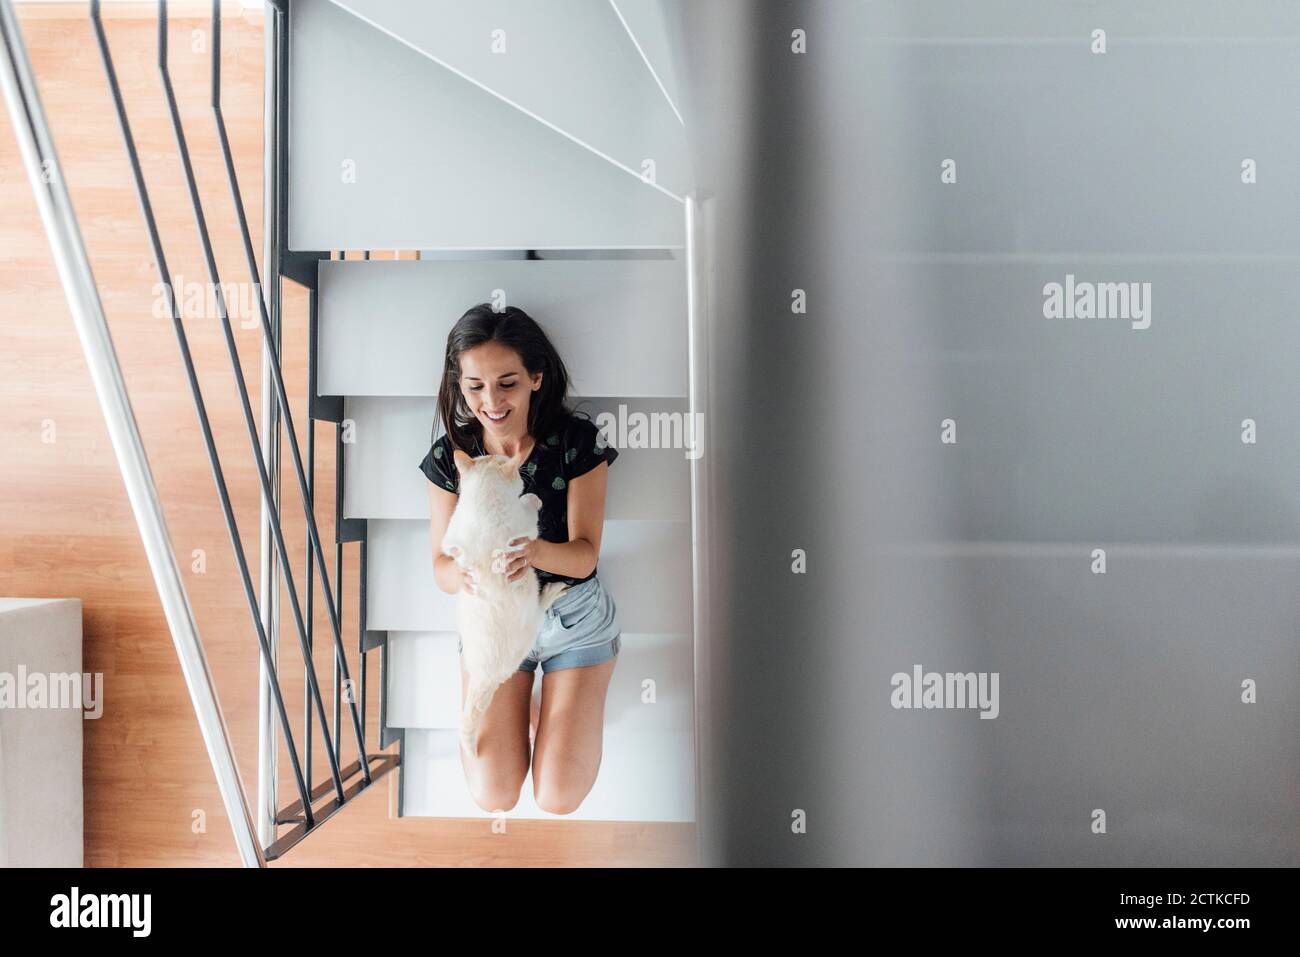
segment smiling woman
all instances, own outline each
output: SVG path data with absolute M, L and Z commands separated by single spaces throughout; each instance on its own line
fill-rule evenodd
M 442 591 L 475 595 L 476 574 L 458 563 L 459 556 L 443 554 L 441 545 L 459 496 L 460 474 L 454 455 L 500 455 L 512 460 L 523 480 L 523 491 L 539 497 L 538 537 L 500 543 L 511 557 L 501 573 L 511 582 L 535 573 L 539 591 L 549 582 L 564 582 L 569 588 L 547 611 L 533 646 L 513 677 L 498 689 L 482 721 L 477 756 L 461 751 L 467 782 L 477 804 L 488 812 L 513 808 L 531 763 L 537 806 L 553 813 L 570 813 L 579 806 L 594 784 L 601 761 L 605 697 L 621 644 L 621 626 L 614 601 L 597 576 L 609 466 L 619 457 L 591 420 L 572 412 L 565 403 L 569 379 L 563 362 L 538 323 L 515 306 L 497 314 L 485 302 L 467 311 L 449 333 L 438 406 L 445 433 L 434 442 L 419 467 L 429 480 L 430 530 L 435 579 Z M 543 674 L 541 710 L 528 724 L 533 675 L 540 664 Z M 462 667 L 462 697 L 467 678 Z
M 525 493 L 537 494 L 543 503 L 539 515 L 539 539 L 526 557 L 542 583 L 558 579 L 573 585 L 594 577 L 603 526 L 606 469 L 619 456 L 590 419 L 571 411 L 565 403 L 569 380 L 565 365 L 539 325 L 522 310 L 511 306 L 499 314 L 483 303 L 466 312 L 449 334 L 446 361 L 438 403 L 444 434 L 434 443 L 419 466 L 433 485 L 457 495 L 460 479 L 452 457 L 457 449 L 473 457 L 495 454 L 518 460 Z M 448 588 L 439 572 L 439 586 L 454 593 L 460 587 L 454 575 Z

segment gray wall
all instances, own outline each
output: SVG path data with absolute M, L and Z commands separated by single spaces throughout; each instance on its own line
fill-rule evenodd
M 1281 2 L 948 2 L 692 3 L 671 1 L 698 183 L 715 197 L 714 405 L 707 454 L 724 493 L 718 503 L 716 684 L 705 698 L 721 759 L 706 781 L 714 863 L 1199 865 L 1300 863 L 1300 294 L 1300 178 L 1300 6 Z M 891 676 L 920 664 L 928 672 L 998 672 L 1000 714 L 891 708 Z M 1043 285 L 1075 281 L 1151 283 L 1149 329 L 1121 319 L 1045 319 Z M 793 288 L 808 290 L 808 315 L 790 314 Z M 790 31 L 808 30 L 808 53 L 790 53 Z M 956 420 L 956 445 L 940 443 L 940 420 Z M 1092 29 L 1107 30 L 1107 53 L 1090 52 Z M 807 574 L 791 573 L 794 548 L 807 549 Z M 939 182 L 944 159 L 957 161 L 957 184 Z M 1243 159 L 1257 162 L 1257 184 L 1241 183 Z M 1107 573 L 1093 574 L 1092 549 L 1106 549 Z M 1241 701 L 1244 679 L 1258 682 L 1258 703 Z M 791 833 L 794 810 L 807 812 L 807 834 Z M 1106 834 L 1092 833 L 1093 809 L 1106 811 Z M 1245 418 L 1256 420 L 1257 442 L 1242 443 Z

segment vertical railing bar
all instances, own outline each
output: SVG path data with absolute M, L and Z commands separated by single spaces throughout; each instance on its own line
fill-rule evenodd
M 310 661 L 305 639 L 305 626 L 291 570 L 291 565 L 278 512 L 273 506 L 271 486 L 252 413 L 248 392 L 233 333 L 193 168 L 167 64 L 167 0 L 159 0 L 158 41 L 158 65 L 171 122 L 181 160 L 218 317 L 221 323 L 247 430 L 254 456 L 263 496 L 273 519 L 275 539 L 304 659 Z M 330 752 L 331 771 L 339 801 L 346 799 L 336 753 Z M 323 722 L 324 708 L 313 670 L 308 672 L 308 680 L 316 694 Z M 281 411 L 287 414 L 287 409 L 282 402 Z
M 242 862 L 247 866 L 265 865 L 194 617 L 172 546 L 166 523 L 94 279 L 11 0 L 0 0 L 0 81 L 14 133 L 72 315 L 155 582 Z
M 351 682 L 342 635 L 341 620 L 333 615 L 334 604 L 331 600 L 331 590 L 318 528 L 308 495 L 307 481 L 279 357 L 276 351 L 270 365 L 302 501 L 308 536 L 318 562 L 322 592 L 330 609 L 336 659 L 345 683 L 350 687 Z M 220 59 L 214 55 L 212 62 L 212 108 L 222 151 L 228 182 L 238 222 L 249 273 L 255 288 L 260 288 L 259 272 L 251 241 L 249 228 L 220 103 Z M 368 783 L 372 780 L 368 757 L 365 750 L 363 731 L 354 695 L 349 694 L 349 705 L 363 779 Z M 274 340 L 264 303 L 257 297 L 264 338 Z M 212 0 L 212 26 L 214 38 L 220 35 L 220 0 Z M 213 283 L 217 281 L 212 263 Z
M 367 612 L 367 541 L 363 538 L 359 543 L 359 599 L 358 634 L 359 676 L 360 688 L 359 695 L 363 734 L 364 735 L 366 724 L 367 678 L 368 656 L 366 652 Z
M 714 684 L 712 661 L 712 627 L 713 619 L 711 570 L 714 489 L 709 456 L 702 448 L 692 462 L 691 479 L 693 672 L 694 678 L 692 700 L 695 760 L 696 846 L 699 863 L 705 867 L 716 858 L 714 824 L 712 817 L 711 770 L 716 766 L 712 752 L 714 735 L 712 710 L 700 704 Z M 689 412 L 692 422 L 711 421 L 711 282 L 712 259 L 708 215 L 711 197 L 707 192 L 693 190 L 685 197 L 685 262 L 687 280 Z M 696 426 L 695 435 L 705 434 Z
M 377 707 L 379 718 L 376 731 L 376 741 L 378 747 L 385 747 L 386 729 L 386 698 L 387 656 L 388 643 L 386 634 L 384 640 L 378 645 L 380 662 L 377 683 L 378 702 Z M 368 612 L 367 615 L 367 631 L 368 629 Z
M 335 440 L 335 561 L 336 607 L 339 620 L 343 621 L 343 599 L 346 590 L 344 586 L 344 547 L 342 541 L 343 515 L 343 453 L 341 440 L 343 425 L 341 421 L 336 423 Z M 340 741 L 339 734 L 340 712 L 340 675 L 337 660 L 332 670 L 333 690 L 333 715 L 334 723 L 330 732 L 338 748 Z M 347 250 L 341 250 L 339 256 L 341 261 L 347 261 Z
M 308 497 L 313 514 L 315 510 L 315 421 L 311 414 L 316 390 L 315 358 L 317 345 L 317 289 L 309 289 L 308 294 L 308 322 L 307 417 L 307 465 Z M 314 615 L 313 562 L 311 546 L 307 542 L 305 559 L 306 569 L 306 590 L 307 642 L 309 649 L 313 648 Z M 304 687 L 304 719 L 307 730 L 306 739 L 305 759 L 309 780 L 311 771 L 311 739 L 312 717 L 306 692 Z M 311 665 L 314 669 L 314 653 Z
M 339 586 L 336 590 L 337 614 L 339 621 L 343 621 L 343 597 L 344 550 L 341 533 L 343 525 L 344 468 L 343 422 L 336 424 L 335 447 L 335 507 L 336 549 L 335 558 L 336 580 Z M 334 683 L 333 716 L 334 720 L 333 731 L 336 749 L 341 746 L 341 675 L 337 658 L 334 663 L 333 677 Z
M 341 440 L 341 431 L 344 425 L 341 421 L 336 423 L 335 436 L 335 486 L 334 509 L 335 544 L 334 580 L 336 585 L 335 593 L 336 613 L 341 622 L 343 619 L 343 597 L 345 593 L 342 534 L 342 472 L 343 466 Z M 337 748 L 340 743 L 338 727 L 340 722 L 339 697 L 340 675 L 337 661 L 334 661 L 332 671 L 332 710 L 333 724 L 329 733 Z M 347 261 L 347 250 L 340 250 L 338 258 L 342 261 Z M 347 417 L 342 413 L 341 418 Z
M 316 296 L 317 290 L 311 290 L 309 301 L 311 306 L 309 327 L 308 378 L 309 382 L 307 399 L 309 412 L 316 399 L 318 388 L 315 362 L 319 346 L 319 311 Z M 315 429 L 313 424 L 311 439 L 309 446 L 311 462 L 309 469 L 312 478 L 313 502 L 314 508 L 314 474 L 315 468 L 314 451 L 315 441 L 314 437 Z M 336 562 L 335 573 L 336 590 L 342 590 L 342 569 Z M 329 257 L 331 261 L 345 258 L 345 253 L 338 251 L 331 251 Z M 322 734 L 331 734 L 328 728 L 322 728 Z M 337 674 L 337 663 L 333 671 Z
M 263 248 L 267 282 L 261 292 L 267 303 L 275 336 L 275 347 L 264 342 L 261 354 L 261 443 L 274 486 L 273 503 L 278 510 L 281 502 L 280 439 L 279 408 L 274 396 L 269 368 L 281 338 L 280 230 L 285 220 L 281 213 L 280 198 L 284 194 L 283 169 L 287 142 L 281 121 L 287 112 L 282 67 L 287 55 L 286 19 L 278 4 L 273 4 L 264 18 L 263 228 Z M 269 718 L 270 677 L 265 666 L 259 665 L 259 744 L 258 823 L 264 846 L 270 847 L 277 839 L 278 795 L 278 766 L 275 739 L 276 726 Z M 272 664 L 278 666 L 281 619 L 278 554 L 275 548 L 270 512 L 259 497 L 259 525 L 260 589 L 264 621 L 271 644 Z M 309 726 L 305 736 L 307 780 L 311 782 L 311 735 Z M 310 698 L 310 690 L 304 683 L 304 699 Z

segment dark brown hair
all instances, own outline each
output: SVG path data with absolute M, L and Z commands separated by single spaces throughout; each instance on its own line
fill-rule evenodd
M 461 369 L 460 358 L 464 352 L 486 342 L 495 341 L 515 351 L 530 376 L 542 371 L 542 385 L 530 397 L 527 428 L 532 437 L 537 440 L 559 427 L 572 412 L 567 403 L 570 380 L 565 366 L 558 353 L 538 323 L 521 308 L 510 306 L 496 313 L 488 303 L 481 303 L 467 310 L 448 334 L 441 384 L 438 395 L 438 416 L 450 438 L 452 445 L 473 456 L 476 442 L 481 442 L 483 427 L 468 408 L 460 388 Z

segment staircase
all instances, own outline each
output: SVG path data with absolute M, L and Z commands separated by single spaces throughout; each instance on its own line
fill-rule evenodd
M 156 51 L 113 51 L 95 1 L 89 15 L 187 377 L 261 656 L 258 789 L 255 806 L 244 792 L 194 617 L 10 1 L 0 0 L 0 80 L 242 860 L 255 867 L 280 857 L 392 770 L 399 774 L 398 816 L 485 817 L 465 785 L 458 747 L 459 689 L 455 601 L 434 585 L 424 476 L 416 467 L 434 440 L 435 398 L 448 331 L 467 307 L 484 301 L 522 306 L 545 327 L 572 374 L 576 401 L 622 453 L 609 485 L 599 573 L 619 607 L 623 644 L 608 693 L 602 763 L 596 786 L 571 818 L 610 821 L 696 821 L 698 622 L 707 619 L 705 566 L 708 487 L 696 429 L 707 409 L 703 205 L 692 183 L 667 19 L 658 0 L 271 0 L 266 7 L 265 248 L 258 264 L 221 110 L 221 4 L 212 3 L 211 101 L 247 267 L 244 277 L 220 276 L 208 223 L 231 213 L 202 199 L 168 65 L 166 0 L 159 1 Z M 116 78 L 114 55 L 155 55 L 210 283 L 246 278 L 262 291 L 263 377 L 259 428 L 224 302 L 218 306 L 263 500 L 259 582 L 238 528 L 130 121 Z M 336 426 L 335 541 L 323 543 L 316 518 L 315 427 L 293 423 L 280 359 L 282 287 L 287 280 L 308 290 L 309 418 Z M 334 663 L 333 722 L 324 738 L 328 780 L 315 782 L 312 723 L 329 724 L 313 656 L 313 599 L 326 604 Z M 280 584 L 288 598 L 305 675 L 302 742 L 294 733 L 280 687 Z M 342 633 L 343 549 L 355 542 L 360 560 L 356 697 Z M 295 571 L 279 516 L 301 506 L 310 536 L 303 570 Z M 366 728 L 367 665 L 378 650 L 380 727 Z M 297 800 L 288 803 L 276 793 L 281 746 L 292 764 Z M 526 781 L 512 818 L 544 818 Z M 280 494 L 287 473 L 302 502 Z
M 399 809 L 402 816 L 487 817 L 467 792 L 458 747 L 459 679 L 454 597 L 439 591 L 433 580 L 425 478 L 416 467 L 430 445 L 447 333 L 465 309 L 500 290 L 541 322 L 571 371 L 578 403 L 596 420 L 687 413 L 689 383 L 684 200 L 689 184 L 683 126 L 655 75 L 671 74 L 667 62 L 650 69 L 629 32 L 628 10 L 649 18 L 654 5 L 589 2 L 464 4 L 297 0 L 290 4 L 289 241 L 292 251 L 372 249 L 370 257 L 318 261 L 317 388 L 322 396 L 341 397 L 352 440 L 345 444 L 344 518 L 365 523 L 368 561 L 367 628 L 388 634 L 385 726 L 403 739 Z M 607 439 L 623 452 L 610 480 L 599 569 L 621 612 L 624 646 L 609 689 L 602 768 L 593 791 L 569 818 L 616 821 L 694 821 L 691 463 L 682 448 L 627 448 L 612 431 Z M 556 817 L 535 807 L 529 779 L 510 818 Z M 641 173 L 654 160 L 654 184 Z M 414 251 L 402 259 L 378 250 Z M 494 35 L 506 52 L 492 53 Z

